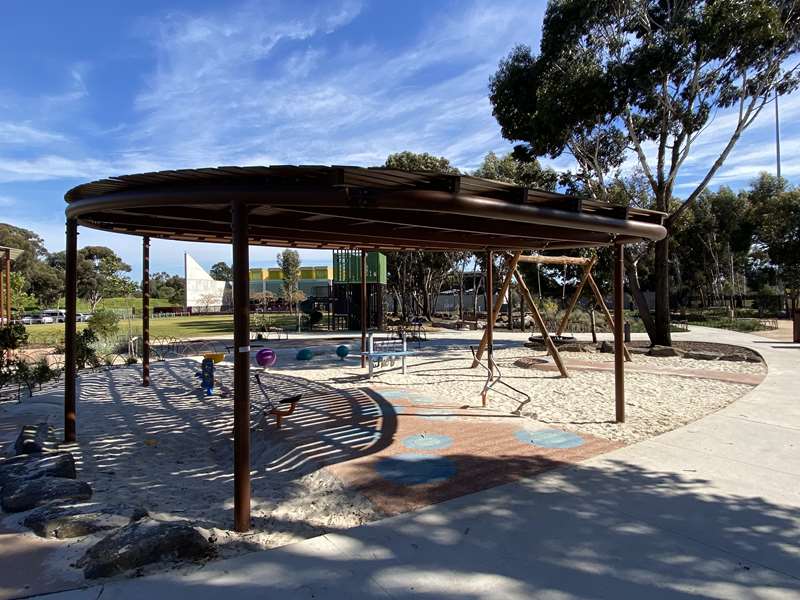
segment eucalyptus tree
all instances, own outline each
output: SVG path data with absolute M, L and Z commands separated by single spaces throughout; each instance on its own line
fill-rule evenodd
M 609 182 L 630 156 L 638 163 L 651 188 L 656 209 L 667 212 L 668 238 L 655 243 L 656 319 L 653 343 L 671 343 L 669 311 L 669 234 L 720 169 L 742 135 L 774 97 L 797 88 L 797 54 L 800 49 L 800 7 L 797 0 L 686 0 L 674 3 L 661 0 L 552 0 L 546 11 L 539 54 L 534 55 L 528 46 L 518 46 L 500 65 L 490 84 L 493 111 L 507 139 L 522 142 L 514 151 L 519 158 L 570 154 L 578 166 L 574 177 L 585 182 L 587 193 L 604 200 Z M 702 164 L 702 172 L 685 197 L 675 203 L 676 180 L 700 137 L 721 109 L 728 113 L 714 125 L 724 136 L 716 156 Z

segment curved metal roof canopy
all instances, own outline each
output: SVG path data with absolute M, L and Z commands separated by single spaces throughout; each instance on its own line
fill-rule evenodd
M 66 193 L 67 216 L 90 228 L 175 240 L 231 243 L 231 201 L 241 201 L 248 205 L 250 245 L 332 248 L 456 250 L 564 248 L 663 239 L 663 213 L 606 204 L 481 178 L 376 168 L 309 166 L 272 166 L 268 167 L 226 167 L 170 171 L 115 177 L 78 186 Z

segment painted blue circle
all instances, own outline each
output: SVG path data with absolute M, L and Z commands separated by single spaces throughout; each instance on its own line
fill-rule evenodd
M 573 433 L 555 429 L 544 429 L 532 431 L 523 429 L 516 432 L 515 437 L 522 442 L 546 448 L 554 448 L 565 449 L 578 447 L 584 444 L 583 438 Z
M 402 440 L 402 444 L 407 448 L 414 450 L 439 450 L 449 448 L 453 443 L 453 438 L 447 435 L 439 434 L 420 433 L 408 436 Z
M 376 465 L 376 470 L 381 477 L 399 485 L 415 485 L 427 483 L 438 483 L 446 480 L 454 476 L 456 472 L 456 466 L 451 460 L 445 457 L 428 454 L 414 454 L 410 453 L 381 458 Z

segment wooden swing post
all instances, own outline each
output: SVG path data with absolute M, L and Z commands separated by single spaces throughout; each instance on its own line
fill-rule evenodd
M 546 324 L 538 310 L 527 286 L 518 270 L 515 267 L 514 272 L 521 295 L 527 302 L 531 310 L 534 319 L 542 335 L 546 347 L 551 355 L 552 355 L 562 377 L 569 377 L 569 374 L 555 344 L 552 340 L 547 330 Z
M 487 319 L 492 319 L 487 322 L 487 327 L 484 331 L 471 368 L 475 368 L 479 363 L 488 344 L 489 330 L 488 326 L 489 322 L 494 323 L 499 315 L 502 304 L 502 299 L 509 289 L 513 275 L 521 256 L 521 252 L 517 251 L 513 256 L 506 256 L 505 261 L 507 269 L 507 273 L 504 279 L 498 294 L 498 299 L 496 303 L 492 303 L 491 311 L 491 315 L 487 314 Z

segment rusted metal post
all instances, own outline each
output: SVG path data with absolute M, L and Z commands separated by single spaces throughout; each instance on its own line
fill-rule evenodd
M 361 368 L 366 367 L 366 358 L 365 354 L 366 350 L 367 318 L 368 313 L 367 308 L 367 257 L 366 250 L 362 249 L 360 259 L 361 283 L 361 313 L 360 317 L 361 327 Z
M 614 249 L 614 318 L 613 323 L 614 327 L 615 375 L 615 402 L 616 422 L 621 423 L 625 422 L 625 402 L 624 365 L 625 359 L 623 333 L 624 317 L 624 283 L 623 279 L 624 267 L 624 244 L 615 244 Z
M 77 275 L 77 219 L 69 218 L 66 223 L 65 282 L 65 331 L 64 335 L 65 357 L 65 385 L 64 408 L 64 442 L 76 442 L 76 386 L 77 374 L 76 351 Z
M 487 323 L 486 332 L 486 344 L 489 370 L 493 375 L 493 335 L 494 323 L 496 316 L 493 309 L 493 252 L 488 250 L 486 256 L 487 261 L 486 288 L 485 292 L 486 300 Z M 513 265 L 516 266 L 516 260 Z
M 144 236 L 142 242 L 142 347 L 142 386 L 150 386 L 150 312 L 150 236 Z
M 233 284 L 234 323 L 234 529 L 240 533 L 251 529 L 250 516 L 251 493 L 250 478 L 250 434 L 249 411 L 249 371 L 250 367 L 249 324 L 249 259 L 248 236 L 248 208 L 242 201 L 233 201 L 232 206 Z

